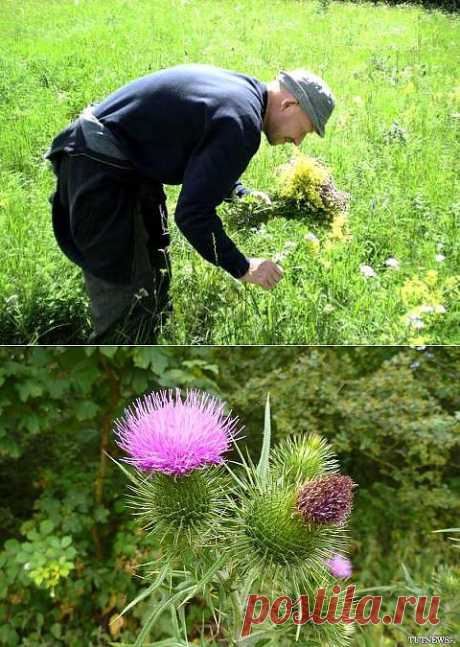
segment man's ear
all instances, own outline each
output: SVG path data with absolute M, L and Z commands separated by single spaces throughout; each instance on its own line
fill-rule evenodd
M 283 111 L 287 109 L 293 105 L 299 105 L 299 102 L 296 100 L 292 98 L 286 98 L 282 100 L 281 105 L 281 110 Z

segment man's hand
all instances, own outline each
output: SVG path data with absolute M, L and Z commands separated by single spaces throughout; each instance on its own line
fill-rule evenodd
M 282 268 L 271 260 L 251 258 L 249 259 L 250 267 L 246 274 L 240 277 L 240 281 L 259 285 L 265 289 L 273 289 L 277 283 L 281 280 L 283 273 Z

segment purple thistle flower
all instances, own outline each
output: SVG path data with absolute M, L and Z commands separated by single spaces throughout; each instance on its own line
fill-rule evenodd
M 125 410 L 124 418 L 116 423 L 117 444 L 131 456 L 124 460 L 140 470 L 161 472 L 170 475 L 183 475 L 210 464 L 219 464 L 223 462 L 222 454 L 230 448 L 231 440 L 235 438 L 235 427 L 238 419 L 225 415 L 223 403 L 206 393 L 194 389 L 187 391 L 185 399 L 181 398 L 180 389 L 152 393 L 136 400 L 135 405 Z
M 321 524 L 335 524 L 345 522 L 351 511 L 353 481 L 349 476 L 341 475 L 329 475 L 324 477 L 313 480 L 305 484 L 300 491 L 297 502 L 298 509 L 304 520 L 308 522 L 313 522 Z
M 340 579 L 346 579 L 352 576 L 352 566 L 351 561 L 344 557 L 336 553 L 333 557 L 327 560 L 324 560 L 324 562 L 327 567 L 332 575 Z

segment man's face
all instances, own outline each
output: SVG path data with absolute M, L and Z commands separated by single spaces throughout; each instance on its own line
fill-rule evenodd
M 314 128 L 310 119 L 301 108 L 298 102 L 292 99 L 284 99 L 278 107 L 274 110 L 266 124 L 264 130 L 270 145 L 276 145 L 292 143 L 298 147 L 307 134 L 314 132 Z

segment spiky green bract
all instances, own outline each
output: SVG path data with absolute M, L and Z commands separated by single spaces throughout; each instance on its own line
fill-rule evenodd
M 323 635 L 321 635 L 321 629 L 315 628 L 315 632 L 316 636 L 308 643 L 313 647 L 348 647 L 351 643 L 352 638 L 355 632 L 353 624 L 338 623 L 337 625 L 333 625 L 327 624 L 323 630 Z
M 184 563 L 206 547 L 210 547 L 215 543 L 220 525 L 226 513 L 227 502 L 226 495 L 231 489 L 231 484 L 222 467 L 212 466 L 201 470 L 196 470 L 185 476 L 175 476 L 157 473 L 145 477 L 136 474 L 136 484 L 130 485 L 129 505 L 139 517 L 144 529 L 158 538 L 164 553 L 171 557 L 179 557 Z
M 276 639 L 276 644 L 288 647 L 349 647 L 354 633 L 354 625 L 342 623 L 333 624 L 325 623 L 322 625 L 315 625 L 310 622 L 300 627 L 300 629 L 297 636 L 297 628 L 292 626 L 292 621 L 288 621 L 277 633 Z
M 331 616 L 336 620 L 340 619 L 344 611 L 344 604 L 351 601 L 346 587 L 341 586 L 337 592 L 337 580 L 329 573 L 324 573 L 324 579 L 319 583 L 306 582 L 301 595 L 308 600 L 301 605 L 297 592 L 287 589 L 280 591 L 275 595 L 287 595 L 294 603 L 290 619 L 283 625 L 276 627 L 273 637 L 274 644 L 286 647 L 348 647 L 351 643 L 351 639 L 354 632 L 354 625 L 345 623 L 341 621 L 334 624 L 327 622 L 320 624 L 315 624 L 311 619 L 297 626 L 294 621 L 301 622 L 306 620 L 305 613 L 309 616 L 314 613 L 324 619 L 328 613 L 330 606 L 336 602 L 336 606 L 331 606 Z M 320 596 L 319 589 L 324 589 L 324 598 Z M 356 604 L 356 593 L 352 600 L 352 604 Z M 279 615 L 284 615 L 282 610 Z
M 227 526 L 228 537 L 227 550 L 232 561 L 243 580 L 250 579 L 260 581 L 264 579 L 270 583 L 272 590 L 293 590 L 299 594 L 309 586 L 320 586 L 330 578 L 323 561 L 332 555 L 345 549 L 347 532 L 344 526 L 322 526 L 304 521 L 296 508 L 298 488 L 281 478 L 268 477 L 263 483 L 257 476 L 245 482 L 240 503 L 234 503 L 234 511 L 231 522 Z
M 295 435 L 281 441 L 272 452 L 272 464 L 274 472 L 281 474 L 285 480 L 291 483 L 302 483 L 320 476 L 337 472 L 339 468 L 333 452 L 326 440 L 316 433 L 304 435 Z

